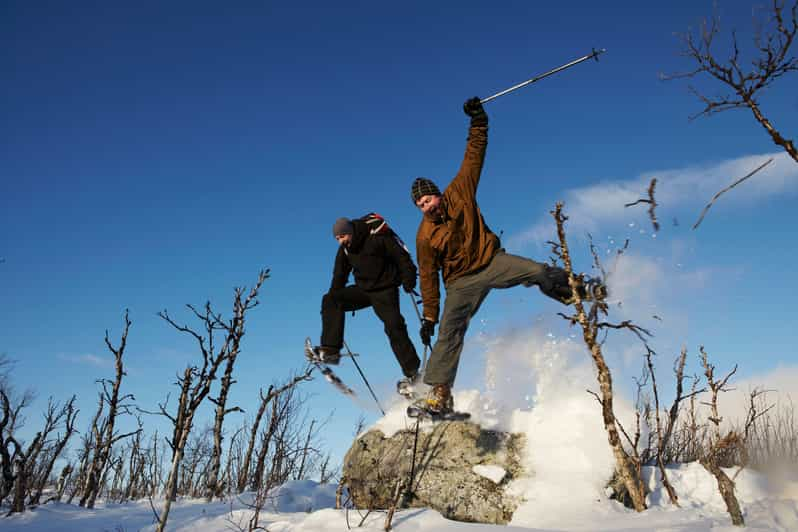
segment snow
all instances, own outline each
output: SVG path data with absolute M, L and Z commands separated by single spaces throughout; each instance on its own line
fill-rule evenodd
M 713 478 L 698 464 L 688 464 L 669 468 L 670 479 L 680 497 L 681 508 L 672 507 L 657 480 L 659 474 L 652 468 L 646 468 L 645 477 L 653 491 L 649 497 L 650 510 L 638 514 L 604 498 L 549 508 L 550 517 L 537 523 L 514 521 L 508 526 L 461 523 L 447 520 L 437 512 L 427 509 L 398 510 L 392 520 L 396 532 L 445 532 L 565 530 L 584 531 L 602 530 L 643 531 L 737 531 L 742 529 L 732 526 L 715 487 Z M 353 529 L 366 516 L 361 531 L 382 531 L 386 513 L 334 510 L 335 485 L 318 485 L 313 481 L 288 482 L 276 491 L 273 501 L 261 514 L 260 524 L 272 532 L 321 532 L 347 530 L 347 521 Z M 56 530 L 65 532 L 154 530 L 153 513 L 148 500 L 133 503 L 100 505 L 93 511 L 61 503 L 44 505 L 32 511 L 0 519 L 0 531 L 48 532 Z M 781 497 L 773 493 L 767 476 L 751 471 L 744 471 L 736 478 L 738 494 L 745 515 L 748 531 L 798 531 L 798 499 Z M 173 505 L 167 529 L 173 531 L 224 532 L 245 528 L 252 511 L 245 505 L 250 494 L 222 502 L 206 503 L 202 500 L 179 500 Z M 157 509 L 163 501 L 154 500 Z
M 500 466 L 492 465 L 475 465 L 472 469 L 474 473 L 490 480 L 495 484 L 499 484 L 504 478 L 506 474 L 506 470 Z
M 472 413 L 472 420 L 487 429 L 521 433 L 527 438 L 523 463 L 527 475 L 512 480 L 507 489 L 524 498 L 509 526 L 460 523 L 444 519 L 438 512 L 428 509 L 397 510 L 392 523 L 397 532 L 442 532 L 563 530 L 576 531 L 738 531 L 732 526 L 714 479 L 697 463 L 668 467 L 669 478 L 679 497 L 680 508 L 672 505 L 655 468 L 644 468 L 643 477 L 650 491 L 647 501 L 650 510 L 638 514 L 607 498 L 604 487 L 613 469 L 613 460 L 599 414 L 598 403 L 585 390 L 595 387 L 595 376 L 579 345 L 568 339 L 558 339 L 538 331 L 526 331 L 486 343 L 487 390 L 460 389 L 455 391 L 455 407 Z M 336 486 L 307 481 L 292 481 L 276 489 L 261 514 L 260 524 L 272 532 L 319 532 L 348 530 L 363 521 L 360 531 L 384 530 L 385 513 L 334 510 Z M 20 515 L 0 519 L 0 531 L 16 530 L 34 532 L 58 530 L 66 532 L 154 530 L 153 511 L 148 500 L 124 504 L 100 504 L 93 511 L 66 504 L 48 504 Z M 735 478 L 737 493 L 749 531 L 798 531 L 798 464 L 784 464 L 766 472 L 743 470 Z M 251 514 L 252 493 L 221 502 L 181 499 L 173 505 L 167 530 L 210 532 L 245 529 Z M 415 427 L 416 421 L 405 417 L 406 401 L 397 398 L 374 426 L 388 435 Z M 487 464 L 473 467 L 476 473 L 500 483 L 506 473 L 502 468 Z M 615 407 L 627 426 L 634 410 L 619 396 Z M 432 423 L 421 420 L 420 430 L 430 430 Z M 157 510 L 164 501 L 154 500 Z

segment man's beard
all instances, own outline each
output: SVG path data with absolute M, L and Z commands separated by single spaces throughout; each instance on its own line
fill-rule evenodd
M 428 211 L 425 215 L 427 218 L 434 222 L 438 222 L 442 221 L 442 211 L 440 205 Z

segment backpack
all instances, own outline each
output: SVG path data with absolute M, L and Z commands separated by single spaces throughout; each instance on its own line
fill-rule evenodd
M 403 249 L 410 255 L 409 250 L 402 240 L 388 224 L 386 220 L 379 214 L 375 212 L 371 212 L 358 219 L 365 223 L 369 230 L 370 235 L 391 235 Z

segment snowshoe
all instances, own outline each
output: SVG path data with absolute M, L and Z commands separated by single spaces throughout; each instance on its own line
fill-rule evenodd
M 434 422 L 447 421 L 465 421 L 471 418 L 470 413 L 451 410 L 438 411 L 432 411 L 416 404 L 412 404 L 407 407 L 406 413 L 408 417 L 412 418 L 427 419 Z
M 339 365 L 341 357 L 340 349 L 338 348 L 326 346 L 316 346 L 311 348 L 313 356 L 315 360 L 327 365 Z
M 355 392 L 344 383 L 326 364 L 316 351 L 312 344 L 310 338 L 306 338 L 304 350 L 305 355 L 308 361 L 316 366 L 321 372 L 325 379 L 333 385 L 338 390 L 345 395 L 356 396 Z M 338 360 L 340 360 L 340 354 L 339 352 Z

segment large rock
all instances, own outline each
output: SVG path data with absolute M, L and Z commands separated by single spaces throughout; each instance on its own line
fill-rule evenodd
M 419 430 L 412 486 L 400 500 L 400 507 L 430 507 L 453 520 L 497 524 L 507 523 L 520 502 L 518 498 L 505 493 L 508 483 L 522 473 L 520 454 L 524 437 L 495 431 L 484 430 L 471 422 L 441 422 Z M 402 480 L 408 483 L 413 466 L 414 430 L 401 431 L 388 438 L 379 430 L 371 430 L 354 441 L 344 460 L 343 473 L 344 481 L 356 508 L 391 508 L 397 483 Z

